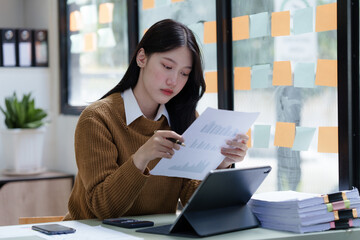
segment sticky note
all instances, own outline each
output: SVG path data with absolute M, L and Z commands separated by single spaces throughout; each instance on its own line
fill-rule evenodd
M 89 52 L 96 51 L 97 47 L 97 37 L 96 33 L 86 33 L 88 34 L 84 34 L 84 50 L 85 52 Z
M 269 146 L 270 135 L 271 125 L 254 125 L 254 135 L 253 144 L 254 148 L 268 148 Z
M 306 127 L 296 127 L 296 131 L 295 138 L 293 145 L 292 150 L 297 151 L 307 151 L 309 147 L 313 137 L 316 130 L 316 128 Z
M 234 70 L 234 89 L 237 90 L 251 90 L 251 68 L 249 67 L 235 67 Z
M 204 22 L 204 43 L 207 44 L 212 43 L 216 43 L 216 21 L 212 21 L 210 22 Z
M 294 12 L 293 21 L 293 30 L 295 35 L 306 33 L 313 32 L 313 7 L 310 7 L 306 8 L 297 10 Z
M 317 64 L 316 76 L 315 80 L 315 84 L 320 86 L 324 86 L 337 87 L 337 60 L 318 59 Z
M 332 4 L 328 4 L 317 6 L 316 11 L 316 18 L 315 31 L 318 32 L 324 31 L 335 30 L 337 29 L 337 3 L 330 3 Z
M 217 84 L 217 71 L 212 71 L 214 72 L 205 72 L 205 77 L 206 89 L 206 93 L 217 93 L 218 89 Z
M 261 88 L 266 88 L 271 87 L 271 81 L 269 78 L 270 68 L 270 64 L 265 64 L 263 65 L 256 65 L 252 67 L 251 82 L 251 87 L 252 89 Z
M 249 16 L 247 15 L 244 16 L 236 17 L 232 19 L 232 23 L 233 41 L 248 39 L 250 35 L 249 30 Z
M 318 152 L 327 153 L 338 153 L 338 127 L 319 127 L 318 142 Z
M 116 46 L 116 42 L 114 34 L 112 28 L 101 28 L 103 29 L 98 29 L 98 34 L 99 38 L 98 45 L 100 47 L 109 48 L 114 47 Z
M 84 38 L 83 34 L 74 34 L 70 36 L 70 41 L 71 45 L 70 52 L 73 54 L 78 54 L 82 52 L 83 52 L 84 48 Z
M 315 64 L 313 63 L 297 63 L 294 70 L 294 87 L 305 88 L 314 88 L 315 86 Z
M 284 11 L 280 12 L 274 12 L 272 13 L 271 22 L 271 34 L 273 37 L 278 36 L 286 36 L 290 35 L 290 11 Z
M 275 133 L 274 144 L 276 146 L 282 147 L 286 147 L 291 148 L 293 145 L 294 140 L 295 136 L 295 123 L 283 122 L 277 122 L 276 125 Z
M 82 29 L 82 19 L 80 11 L 74 11 L 70 13 L 69 20 L 70 24 L 69 27 L 70 31 L 78 31 Z
M 250 148 L 252 147 L 252 143 L 251 145 L 252 140 L 251 131 L 251 127 L 246 134 L 249 138 L 247 143 L 247 147 Z
M 290 61 L 278 61 L 273 63 L 273 85 L 276 86 L 291 86 L 292 84 L 292 78 L 291 65 Z
M 142 3 L 142 9 L 145 10 L 150 9 L 155 7 L 155 0 L 143 0 Z
M 103 3 L 99 5 L 99 22 L 100 24 L 109 23 L 113 22 L 113 15 L 114 3 Z
M 250 37 L 253 38 L 267 36 L 269 35 L 269 21 L 268 12 L 262 12 L 264 13 L 253 14 L 255 15 L 250 15 Z
M 97 9 L 96 5 L 87 5 L 80 7 L 80 11 L 82 18 L 83 24 L 86 25 L 96 25 L 98 21 Z

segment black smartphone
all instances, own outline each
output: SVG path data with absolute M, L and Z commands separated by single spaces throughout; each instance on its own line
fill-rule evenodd
M 105 224 L 107 224 L 125 228 L 136 228 L 145 227 L 149 227 L 154 225 L 154 222 L 150 221 L 146 221 L 133 219 L 121 218 L 112 218 L 110 219 L 104 219 L 102 222 Z
M 48 235 L 52 235 L 63 234 L 74 233 L 76 230 L 73 228 L 68 227 L 58 224 L 48 224 L 46 225 L 33 225 L 32 228 L 34 230 L 44 233 Z

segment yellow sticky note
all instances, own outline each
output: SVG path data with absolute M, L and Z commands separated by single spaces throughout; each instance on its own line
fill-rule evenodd
M 100 24 L 109 23 L 113 22 L 113 15 L 114 3 L 103 3 L 99 5 L 99 22 Z
M 252 147 L 251 140 L 252 140 L 251 137 L 251 127 L 246 134 L 249 138 L 247 143 L 247 147 L 250 148 Z
M 145 10 L 150 9 L 155 7 L 155 0 L 143 0 L 142 5 L 142 9 Z
M 277 146 L 282 147 L 286 147 L 290 148 L 294 145 L 293 144 L 295 137 L 295 123 L 281 122 L 277 122 L 276 125 L 275 134 L 274 145 Z
M 218 89 L 217 84 L 217 71 L 212 71 L 214 72 L 205 72 L 205 77 L 206 89 L 206 93 L 217 93 Z
M 315 31 L 318 32 L 324 31 L 335 30 L 337 29 L 337 3 L 330 3 L 332 4 L 328 4 L 317 6 L 316 11 L 316 18 Z
M 251 90 L 251 67 L 235 67 L 234 70 L 234 89 L 237 90 Z
M 97 37 L 96 33 L 86 33 L 88 34 L 84 34 L 84 51 L 89 52 L 96 51 L 97 47 Z
M 216 43 L 216 21 L 212 21 L 210 22 L 204 22 L 204 42 L 205 44 L 212 43 Z
M 316 76 L 315 81 L 315 85 L 324 86 L 337 87 L 337 60 L 318 59 L 317 64 Z
M 74 11 L 70 13 L 69 20 L 70 24 L 69 27 L 70 31 L 79 31 L 82 27 L 82 19 L 80 11 Z
M 249 39 L 249 17 L 248 15 L 244 15 L 246 16 L 236 17 L 232 19 L 232 23 L 233 41 L 234 41 L 246 39 Z
M 272 13 L 271 24 L 271 34 L 273 37 L 278 36 L 286 36 L 290 35 L 290 11 L 284 11 L 280 12 L 274 12 Z
M 327 153 L 338 153 L 338 127 L 319 127 L 318 142 L 318 152 Z
M 273 85 L 276 86 L 291 86 L 292 84 L 292 80 L 291 65 L 290 61 L 277 61 L 279 62 L 274 62 L 273 67 Z

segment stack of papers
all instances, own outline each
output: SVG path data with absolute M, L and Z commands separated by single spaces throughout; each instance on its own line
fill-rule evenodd
M 324 195 L 297 192 L 293 191 L 282 191 L 262 193 L 253 195 L 252 199 L 250 200 L 249 204 L 253 212 L 259 220 L 262 227 L 272 229 L 301 233 L 323 231 L 333 229 L 345 229 L 351 227 L 360 227 L 360 218 L 357 217 L 360 212 L 360 197 L 357 187 L 350 190 Z

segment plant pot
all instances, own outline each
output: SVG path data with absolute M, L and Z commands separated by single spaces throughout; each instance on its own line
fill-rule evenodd
M 43 169 L 42 163 L 43 149 L 45 133 L 45 127 L 34 129 L 5 129 L 1 131 L 1 137 L 3 149 L 3 158 L 5 162 L 6 172 L 17 174 L 28 174 L 41 172 Z

